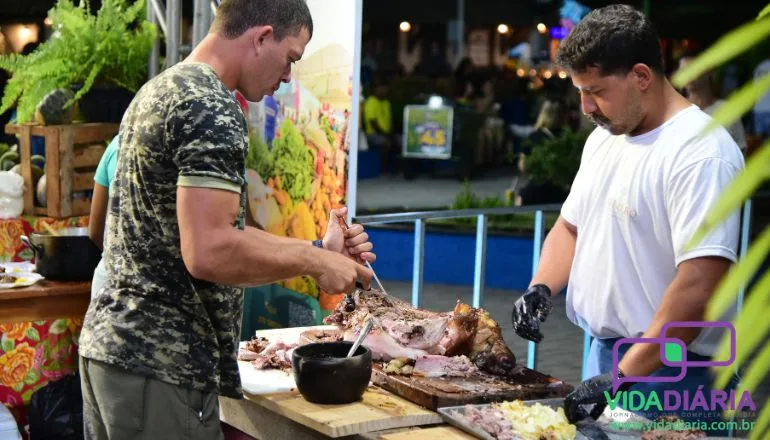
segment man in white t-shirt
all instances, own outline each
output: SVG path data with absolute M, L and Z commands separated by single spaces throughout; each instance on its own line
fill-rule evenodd
M 515 303 L 512 318 L 516 333 L 537 343 L 543 338 L 538 324 L 545 320 L 552 307 L 550 296 L 567 287 L 567 317 L 594 337 L 587 366 L 590 378 L 578 386 L 565 400 L 565 411 L 572 422 L 590 416 L 596 418 L 607 403 L 604 392 L 613 393 L 613 370 L 620 376 L 677 376 L 681 367 L 663 367 L 658 344 L 623 344 L 619 350 L 619 369 L 612 368 L 613 344 L 620 338 L 657 338 L 667 322 L 703 321 L 705 308 L 719 281 L 736 259 L 739 228 L 738 212 L 692 249 L 684 247 L 727 186 L 744 167 L 741 151 L 726 130 L 720 127 L 701 138 L 702 129 L 710 122 L 709 116 L 678 93 L 665 78 L 658 37 L 648 19 L 642 13 L 626 5 L 612 5 L 594 11 L 584 18 L 561 44 L 556 62 L 570 72 L 574 86 L 580 91 L 582 110 L 597 126 L 585 144 L 578 174 L 558 220 L 546 238 L 539 266 L 527 292 Z M 709 400 L 712 378 L 707 368 L 687 367 L 685 379 L 672 383 L 624 383 L 620 390 L 664 395 L 663 390 L 689 390 L 692 397 L 700 386 Z M 686 360 L 710 360 L 719 335 L 711 331 L 682 327 L 668 329 L 665 337 L 681 339 L 687 345 Z M 693 411 L 679 416 L 686 420 L 715 420 L 720 414 Z M 654 418 L 660 415 L 647 407 L 644 415 Z

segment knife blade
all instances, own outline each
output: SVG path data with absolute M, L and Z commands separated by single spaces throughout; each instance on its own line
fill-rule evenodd
M 376 283 L 382 292 L 386 294 L 387 296 L 387 292 L 386 290 L 382 284 L 373 268 L 369 261 L 365 260 L 363 260 L 366 266 L 371 270 Z M 347 223 L 344 218 L 340 218 L 341 224 L 345 229 L 349 229 L 349 227 Z

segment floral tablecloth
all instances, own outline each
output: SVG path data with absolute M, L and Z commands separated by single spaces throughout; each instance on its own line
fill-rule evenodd
M 82 324 L 82 316 L 51 320 L 8 324 L 0 323 L 0 401 L 9 408 L 14 415 L 20 427 L 26 426 L 27 420 L 25 407 L 29 404 L 32 394 L 49 383 L 74 372 L 77 368 L 77 340 Z M 0 220 L 0 262 L 32 261 L 34 254 L 20 241 L 20 236 L 36 232 L 44 232 L 43 221 L 57 230 L 69 227 L 86 227 L 88 222 L 87 216 L 57 219 L 39 217 L 23 217 L 15 219 Z

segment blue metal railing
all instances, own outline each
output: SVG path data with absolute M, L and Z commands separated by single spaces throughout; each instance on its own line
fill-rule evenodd
M 414 212 L 361 216 L 356 217 L 353 221 L 364 225 L 414 222 L 414 235 L 415 233 L 412 290 L 412 305 L 419 307 L 423 285 L 425 229 L 427 220 L 458 218 L 476 218 L 476 241 L 474 262 L 473 307 L 480 308 L 483 304 L 484 278 L 486 263 L 486 251 L 488 219 L 490 216 L 535 213 L 534 224 L 532 271 L 533 277 L 537 269 L 545 236 L 545 212 L 560 212 L 561 204 L 480 209 L 448 210 Z M 752 200 L 750 199 L 743 204 L 739 248 L 739 259 L 743 259 L 749 248 L 752 207 Z M 581 377 L 586 381 L 586 360 L 589 354 L 592 337 L 584 331 L 582 368 Z M 537 360 L 537 343 L 528 342 L 527 367 L 536 370 Z M 739 291 L 737 303 L 738 313 L 742 309 L 745 287 Z

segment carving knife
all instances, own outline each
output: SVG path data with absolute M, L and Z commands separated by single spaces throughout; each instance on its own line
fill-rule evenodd
M 371 270 L 376 283 L 382 292 L 386 294 L 387 296 L 387 292 L 386 290 L 379 279 L 371 264 L 367 260 L 363 260 L 366 266 Z M 341 222 L 345 229 L 349 229 L 349 227 L 347 223 L 344 219 L 340 219 Z

